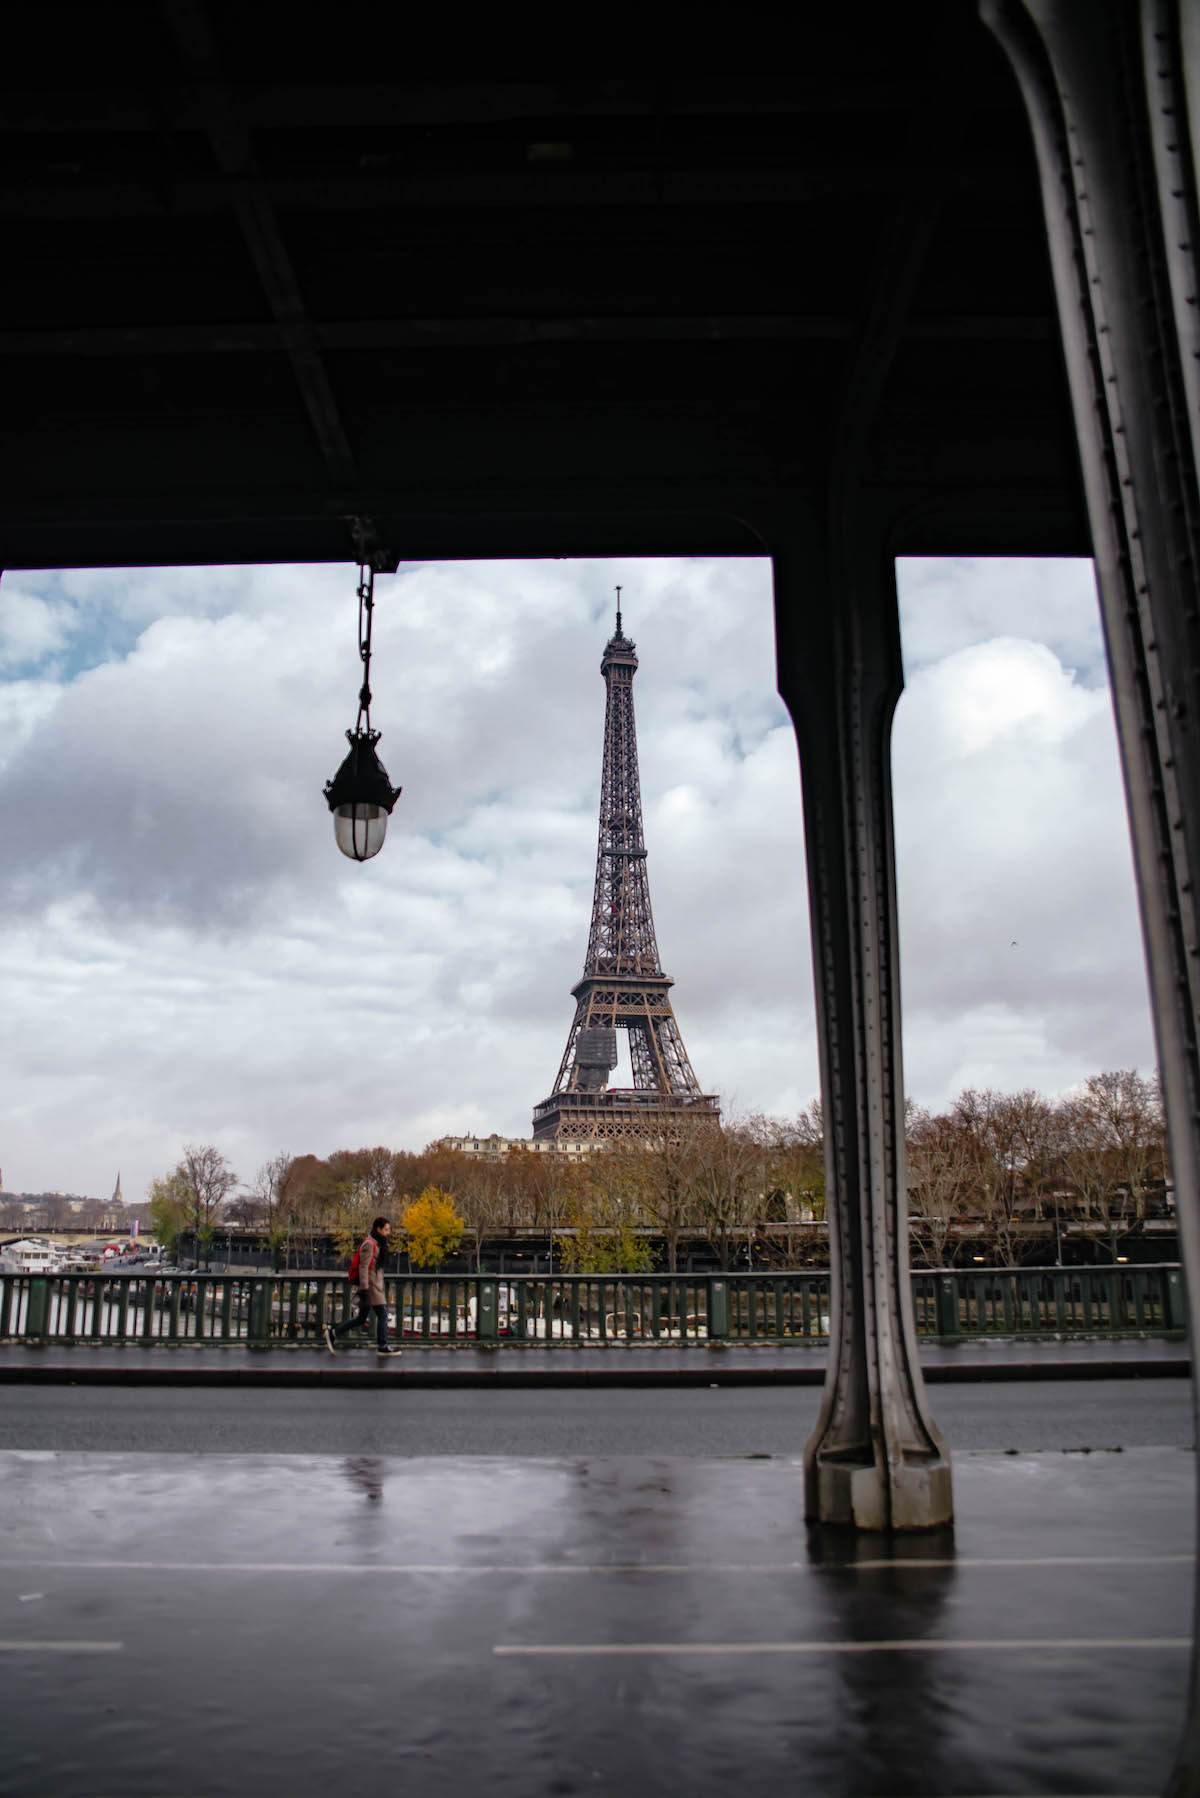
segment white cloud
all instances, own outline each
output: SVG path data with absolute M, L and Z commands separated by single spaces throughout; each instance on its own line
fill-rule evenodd
M 1102 685 L 1106 679 L 1098 621 L 1098 600 L 1090 561 L 1043 558 L 974 559 L 909 557 L 899 560 L 898 575 L 902 603 L 904 657 L 909 678 L 919 667 L 989 638 L 1003 636 L 1044 644 L 1088 686 Z
M 37 732 L 43 723 L 56 709 L 61 699 L 61 688 L 55 681 L 48 679 L 12 680 L 0 685 L 0 771 Z
M 906 1079 L 909 1090 L 928 1103 L 943 1104 L 966 1083 L 1059 1090 L 1085 1071 L 1116 1065 L 1152 1065 L 1152 1046 L 1128 835 L 1108 689 L 1083 688 L 1045 645 L 1002 638 L 956 650 L 915 674 L 898 709 L 894 741 L 896 828 L 904 988 Z
M 34 665 L 63 650 L 69 633 L 69 614 L 67 609 L 36 593 L 24 592 L 14 585 L 7 585 L 0 595 L 0 669 L 16 669 Z
M 5 576 L 27 661 L 0 694 L 0 907 L 6 1028 L 0 1039 L 6 1127 L 0 1157 L 8 1187 L 107 1191 L 118 1165 L 132 1197 L 191 1140 L 215 1140 L 246 1178 L 271 1154 L 376 1142 L 414 1146 L 452 1127 L 527 1132 L 531 1106 L 549 1090 L 565 1041 L 590 921 L 604 701 L 599 665 L 618 580 L 642 664 L 634 691 L 656 932 L 685 1039 L 700 1081 L 734 1109 L 794 1112 L 818 1085 L 795 738 L 775 691 L 769 571 L 764 562 L 637 561 L 417 566 L 377 582 L 373 718 L 399 801 L 381 857 L 358 869 L 337 856 L 321 788 L 341 758 L 358 691 L 353 568 L 179 569 Z M 1149 1040 L 1123 817 L 1087 569 L 1079 565 L 906 564 L 901 569 L 909 689 L 897 716 L 896 777 L 908 1088 L 939 1104 L 965 1082 L 1062 1087 L 1102 1064 L 1147 1062 Z

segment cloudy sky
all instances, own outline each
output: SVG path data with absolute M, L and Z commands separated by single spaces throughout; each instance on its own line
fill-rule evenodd
M 649 869 L 659 944 L 697 1076 L 731 1110 L 794 1114 L 818 1089 L 795 739 L 774 689 L 769 566 L 764 561 L 624 561 L 416 565 L 377 582 L 373 716 L 392 783 L 404 785 L 381 856 L 360 867 L 339 856 L 321 789 L 341 758 L 357 704 L 355 571 L 350 567 L 6 573 L 0 586 L 0 981 L 0 1169 L 5 1189 L 108 1193 L 119 1168 L 126 1197 L 137 1200 L 189 1141 L 217 1143 L 247 1182 L 267 1156 L 375 1144 L 414 1148 L 449 1130 L 528 1134 L 531 1106 L 551 1089 L 570 1021 L 590 918 L 604 703 L 599 664 L 618 580 L 641 664 L 635 687 Z M 1059 1091 L 1101 1067 L 1154 1065 L 1130 858 L 1090 564 L 911 560 L 900 566 L 907 687 L 896 721 L 895 766 L 907 1091 L 936 1108 L 968 1084 Z

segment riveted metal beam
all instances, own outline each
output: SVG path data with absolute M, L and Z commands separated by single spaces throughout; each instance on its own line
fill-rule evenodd
M 228 200 L 239 225 L 331 479 L 350 492 L 358 486 L 358 470 L 324 362 L 321 347 L 306 308 L 298 280 L 255 159 L 249 131 L 237 109 L 228 83 L 222 79 L 211 29 L 201 0 L 162 0 L 180 52 L 194 79 L 194 104 L 223 175 L 228 178 Z M 357 538 L 367 533 L 383 568 L 390 563 L 373 527 L 358 518 Z

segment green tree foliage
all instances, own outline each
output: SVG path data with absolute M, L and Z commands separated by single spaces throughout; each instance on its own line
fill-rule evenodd
M 457 1212 L 449 1194 L 430 1185 L 406 1207 L 401 1218 L 409 1259 L 414 1267 L 436 1266 L 457 1250 L 463 1236 L 464 1220 Z
M 654 1266 L 653 1248 L 643 1233 L 648 1222 L 643 1207 L 644 1188 L 641 1172 L 631 1157 L 609 1157 L 607 1153 L 589 1157 L 587 1165 L 564 1171 L 566 1190 L 563 1220 L 566 1233 L 557 1242 L 559 1268 L 565 1273 L 599 1275 L 646 1272 Z
M 191 1198 L 186 1182 L 177 1168 L 173 1173 L 154 1180 L 147 1191 L 151 1229 L 155 1238 L 173 1256 L 177 1255 L 180 1239 L 193 1222 Z

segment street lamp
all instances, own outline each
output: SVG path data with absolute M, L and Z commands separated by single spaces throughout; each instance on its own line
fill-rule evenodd
M 381 734 L 370 725 L 370 669 L 374 568 L 369 561 L 359 565 L 358 599 L 359 603 L 358 641 L 363 674 L 355 729 L 345 732 L 351 748 L 331 781 L 324 787 L 324 794 L 334 818 L 335 840 L 342 853 L 359 863 L 375 856 L 383 845 L 389 816 L 402 788 L 393 788 L 374 748 Z

